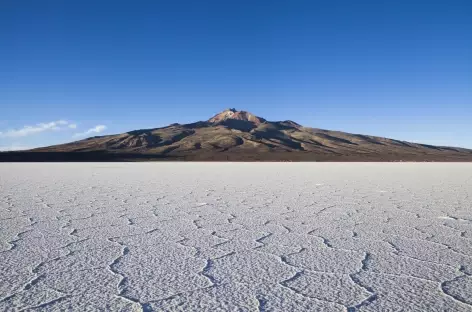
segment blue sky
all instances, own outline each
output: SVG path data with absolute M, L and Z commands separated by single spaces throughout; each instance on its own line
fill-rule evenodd
M 84 137 L 207 119 L 228 106 L 249 111 L 270 120 L 293 120 L 307 126 L 382 136 L 431 144 L 472 147 L 472 0 L 326 1 L 215 1 L 89 1 L 30 1 L 2 0 L 0 6 L 0 150 L 39 146 L 71 141 Z

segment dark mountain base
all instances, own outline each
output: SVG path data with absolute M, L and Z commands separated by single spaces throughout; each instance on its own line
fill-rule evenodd
M 311 152 L 273 152 L 257 153 L 227 152 L 195 154 L 169 155 L 161 155 L 141 153 L 90 152 L 4 152 L 0 154 L 0 162 L 118 162 L 122 161 L 127 162 L 152 161 L 216 161 L 279 162 L 360 162 L 468 162 L 472 162 L 472 155 L 442 154 L 441 155 L 429 154 L 396 154 L 392 153 L 384 154 L 357 154 L 355 153 L 347 155 L 325 154 L 319 154 Z
M 159 155 L 150 155 L 135 153 L 119 153 L 97 152 L 5 152 L 0 154 L 0 162 L 101 162 L 134 161 L 146 161 L 169 160 L 167 157 Z

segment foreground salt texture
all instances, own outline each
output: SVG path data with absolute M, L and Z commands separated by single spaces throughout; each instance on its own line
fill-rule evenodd
M 472 164 L 406 164 L 184 163 L 96 163 L 92 164 L 0 164 L 0 310 L 63 311 L 399 311 L 472 311 Z

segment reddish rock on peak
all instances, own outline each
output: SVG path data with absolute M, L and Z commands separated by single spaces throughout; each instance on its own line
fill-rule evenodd
M 208 122 L 213 123 L 219 123 L 228 120 L 239 120 L 246 121 L 256 124 L 254 125 L 259 125 L 267 121 L 265 119 L 254 115 L 254 114 L 244 111 L 237 111 L 236 109 L 232 108 L 233 109 L 228 109 L 216 115 L 208 120 Z

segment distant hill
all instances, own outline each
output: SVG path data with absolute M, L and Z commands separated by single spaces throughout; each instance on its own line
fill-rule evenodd
M 201 160 L 258 161 L 472 161 L 472 150 L 461 148 L 445 147 L 414 143 L 375 136 L 356 134 L 305 127 L 293 121 L 269 121 L 245 111 L 238 111 L 234 109 L 228 109 L 205 121 L 201 121 L 189 124 L 172 124 L 166 127 L 131 131 L 126 133 L 94 137 L 70 143 L 46 147 L 23 152 L 1 153 L 0 160 L 15 161 L 82 161 L 133 160 Z

